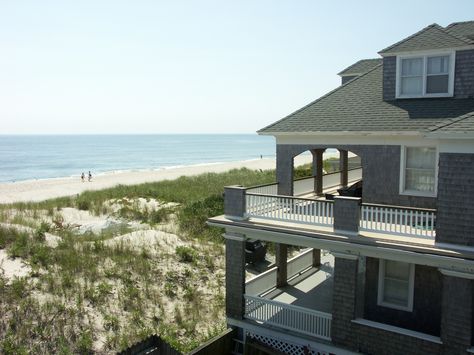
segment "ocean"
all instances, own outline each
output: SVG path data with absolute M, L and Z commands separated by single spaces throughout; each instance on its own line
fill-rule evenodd
M 248 134 L 169 134 L 165 135 L 0 135 L 0 182 L 4 182 L 77 176 L 90 170 L 95 175 L 115 171 L 162 169 L 180 166 L 257 159 L 264 157 L 275 157 L 275 141 L 273 137 Z

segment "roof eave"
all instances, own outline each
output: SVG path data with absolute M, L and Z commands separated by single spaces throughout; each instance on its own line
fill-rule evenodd
M 275 136 L 275 137 L 282 136 L 355 136 L 357 137 L 366 136 L 423 136 L 425 132 L 419 131 L 316 131 L 294 132 L 257 131 L 258 135 Z

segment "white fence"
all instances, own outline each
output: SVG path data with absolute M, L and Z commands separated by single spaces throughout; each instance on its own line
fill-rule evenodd
M 259 186 L 251 187 L 246 190 L 247 193 L 255 193 L 262 194 L 277 195 L 278 193 L 278 186 L 277 182 L 272 184 L 260 185 Z
M 246 281 L 245 288 L 245 293 L 249 295 L 259 295 L 275 287 L 276 287 L 277 267 L 274 267 Z M 288 260 L 287 265 L 287 277 L 290 278 L 307 269 L 312 266 L 312 249 L 308 249 L 296 256 Z
M 246 213 L 247 217 L 255 217 L 274 220 L 303 223 L 318 225 L 333 225 L 333 202 L 331 201 L 308 199 L 281 196 L 257 194 L 252 194 L 246 193 Z
M 245 318 L 266 324 L 312 336 L 327 340 L 331 340 L 331 327 L 332 315 L 327 313 L 317 311 L 276 301 L 248 295 L 244 295 L 245 301 Z
M 435 237 L 435 210 L 403 208 L 389 206 L 362 204 L 361 211 L 360 230 L 400 235 L 420 237 L 430 239 Z

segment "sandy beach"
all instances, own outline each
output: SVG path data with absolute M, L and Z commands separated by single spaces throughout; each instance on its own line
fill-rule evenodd
M 198 165 L 155 170 L 150 170 L 115 172 L 111 172 L 97 175 L 94 176 L 92 182 L 81 182 L 80 176 L 74 177 L 22 181 L 0 184 L 0 203 L 5 203 L 35 201 L 39 201 L 57 197 L 68 196 L 72 196 L 87 190 L 98 190 L 115 186 L 120 184 L 129 185 L 165 180 L 175 179 L 181 176 L 188 176 L 197 175 L 208 172 L 220 173 L 233 169 L 244 168 L 259 170 L 275 169 L 276 162 L 275 158 L 264 158 L 252 160 Z M 307 163 L 311 161 L 311 156 L 307 155 L 302 155 L 295 158 L 295 166 Z

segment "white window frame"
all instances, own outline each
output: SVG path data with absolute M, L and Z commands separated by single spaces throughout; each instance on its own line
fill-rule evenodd
M 414 279 L 415 265 L 410 263 L 408 286 L 408 304 L 406 307 L 384 301 L 383 298 L 384 291 L 385 273 L 385 269 L 386 259 L 379 259 L 378 291 L 377 305 L 390 308 L 411 312 L 413 311 L 414 287 Z
M 433 52 L 404 55 L 398 55 L 396 65 L 396 98 L 425 98 L 448 97 L 452 97 L 454 93 L 454 85 L 455 63 L 455 51 L 441 51 L 439 52 Z M 449 56 L 448 83 L 448 93 L 426 93 L 427 71 L 427 62 L 429 57 L 436 57 L 439 56 Z M 422 85 L 422 94 L 414 94 L 409 95 L 405 94 L 401 94 L 401 64 L 403 59 L 408 59 L 410 58 L 422 58 L 423 62 Z
M 419 145 L 409 145 L 407 146 L 401 146 L 400 158 L 400 182 L 399 191 L 400 195 L 404 195 L 426 197 L 437 197 L 438 177 L 439 153 L 438 146 Z M 408 190 L 405 188 L 406 166 L 406 160 L 407 148 L 435 148 L 435 157 L 436 155 L 435 164 L 435 169 L 434 186 L 434 190 L 433 192 L 413 190 Z

